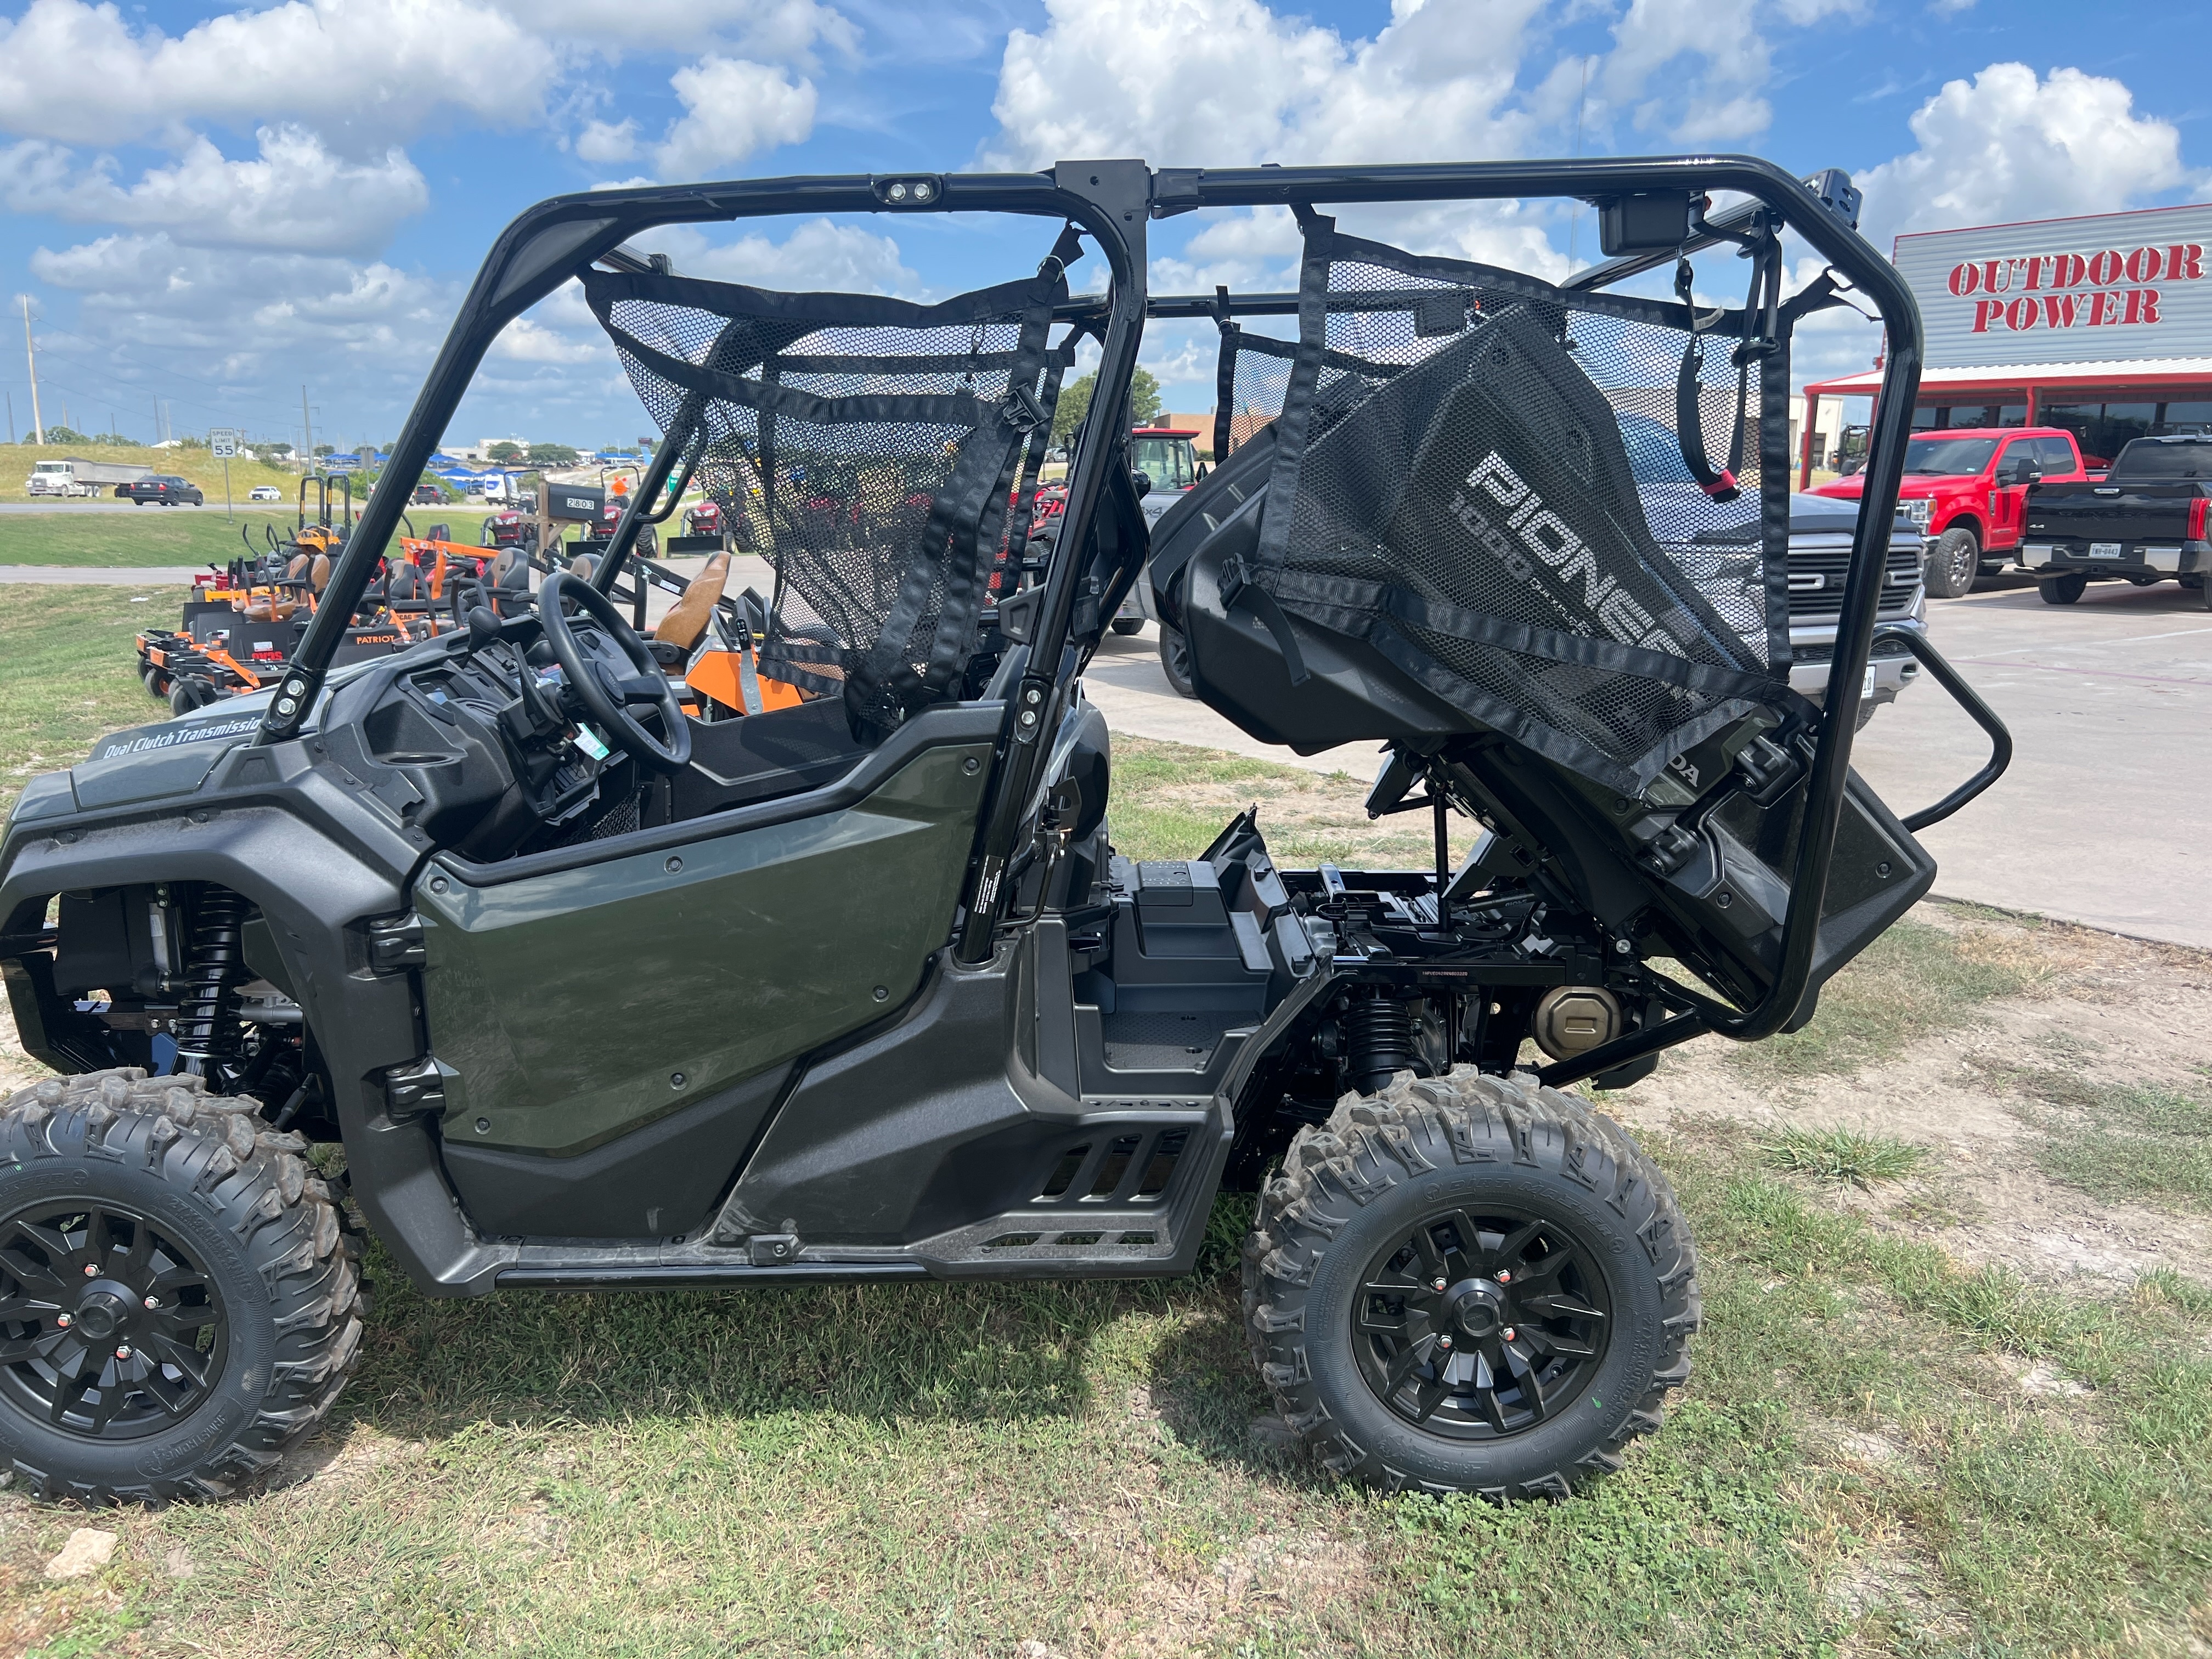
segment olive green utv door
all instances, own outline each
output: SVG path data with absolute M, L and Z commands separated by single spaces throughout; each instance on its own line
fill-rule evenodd
M 501 881 L 499 868 L 433 861 L 416 884 L 416 906 L 425 928 L 425 1010 L 433 1053 L 447 1070 L 445 1134 L 455 1142 L 560 1155 L 580 1152 L 881 1018 L 915 991 L 930 953 L 948 939 L 989 766 L 990 745 L 973 742 L 922 750 L 852 805 L 812 816 L 763 824 L 757 810 L 696 823 L 696 839 L 624 854 L 620 837 L 595 861 Z

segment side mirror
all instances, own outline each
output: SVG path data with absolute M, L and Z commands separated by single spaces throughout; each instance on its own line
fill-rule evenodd
M 1197 465 L 1195 471 L 1195 481 L 1202 481 L 1208 476 L 1209 467 L 1206 462 L 1200 462 Z
M 1152 481 L 1147 473 L 1135 471 L 1132 475 L 1132 484 L 1136 494 L 1141 498 L 1150 494 L 1152 489 Z

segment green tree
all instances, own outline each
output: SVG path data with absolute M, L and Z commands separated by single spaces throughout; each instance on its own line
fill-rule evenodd
M 579 453 L 572 447 L 554 443 L 533 442 L 529 446 L 528 460 L 534 466 L 564 466 L 575 465 Z
M 65 425 L 51 423 L 43 428 L 46 445 L 85 444 L 93 441 L 87 434 Z
M 520 463 L 525 458 L 523 447 L 509 441 L 501 441 L 490 445 L 486 453 L 489 459 L 496 463 Z
M 1088 411 L 1096 382 L 1096 373 L 1085 374 L 1062 389 L 1053 416 L 1053 440 L 1055 445 L 1066 447 Z M 1133 424 L 1148 425 L 1161 417 L 1164 408 L 1159 386 L 1154 375 L 1139 367 L 1133 375 L 1131 398 Z
M 1095 374 L 1085 375 L 1062 387 L 1054 411 L 1051 438 L 1055 446 L 1065 447 L 1071 443 L 1075 431 L 1087 413 L 1096 379 Z
M 328 444 L 315 445 L 313 453 L 317 457 L 327 457 L 336 453 L 334 446 Z
M 1151 373 L 1139 366 L 1133 372 L 1131 393 L 1133 424 L 1149 425 L 1157 422 L 1164 413 L 1164 404 L 1158 382 Z

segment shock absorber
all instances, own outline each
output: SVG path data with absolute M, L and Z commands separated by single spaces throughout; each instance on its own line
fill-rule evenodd
M 1363 1093 L 1373 1093 L 1383 1087 L 1398 1070 L 1418 1069 L 1413 1005 L 1374 993 L 1349 1003 L 1344 1012 L 1347 1078 L 1352 1087 Z
M 201 887 L 194 909 L 176 1027 L 179 1063 L 185 1072 L 216 1078 L 240 1055 L 241 1044 L 235 990 L 252 975 L 243 957 L 242 932 L 247 905 L 244 897 L 232 890 L 210 884 Z

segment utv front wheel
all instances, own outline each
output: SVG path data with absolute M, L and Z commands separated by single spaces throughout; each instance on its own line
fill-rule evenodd
M 1419 1080 L 1403 1072 L 1376 1097 L 1346 1097 L 1325 1127 L 1302 1130 L 1264 1194 L 1245 1253 L 1244 1302 L 1250 1345 L 1285 1420 L 1334 1473 L 1385 1487 L 1478 1493 L 1498 1499 L 1567 1496 L 1578 1481 L 1619 1468 L 1626 1442 L 1660 1426 L 1667 1392 L 1688 1378 L 1687 1340 L 1701 1317 L 1693 1247 L 1665 1178 L 1621 1128 L 1576 1098 L 1459 1069 L 1448 1078 Z
M 90 1504 L 219 1498 L 264 1474 L 327 1415 L 356 1360 L 362 1327 L 357 1252 L 327 1189 L 302 1161 L 299 1137 L 270 1133 L 252 1100 L 206 1095 L 198 1078 L 143 1078 L 135 1068 L 42 1082 L 10 1097 L 0 1123 L 0 1456 L 39 1496 Z

